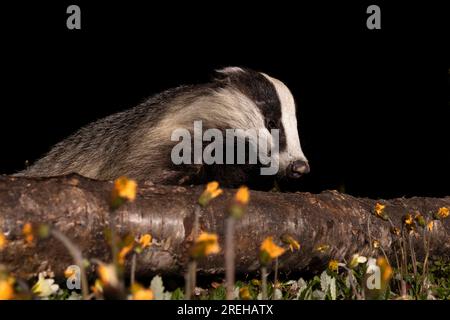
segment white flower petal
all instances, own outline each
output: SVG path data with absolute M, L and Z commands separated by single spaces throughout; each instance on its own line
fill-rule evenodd
M 367 258 L 363 256 L 358 256 L 357 261 L 359 263 L 365 263 L 367 260 Z

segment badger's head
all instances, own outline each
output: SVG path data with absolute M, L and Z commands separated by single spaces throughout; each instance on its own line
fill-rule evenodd
M 254 129 L 266 137 L 267 145 L 269 150 L 276 150 L 277 156 L 271 155 L 272 161 L 276 161 L 276 178 L 281 179 L 296 179 L 309 172 L 309 164 L 301 148 L 297 127 L 296 108 L 294 98 L 285 84 L 269 75 L 251 70 L 237 67 L 229 67 L 218 71 L 218 76 L 215 80 L 220 86 L 214 90 L 214 102 L 207 101 L 208 111 L 203 113 L 202 118 L 208 123 L 207 127 L 215 127 L 239 128 L 245 130 Z M 278 129 L 278 147 L 274 149 L 270 148 L 276 141 L 271 133 L 273 129 Z
M 172 101 L 170 110 L 154 132 L 151 141 L 163 141 L 169 135 L 176 146 L 171 149 L 171 157 L 172 169 L 181 172 L 186 183 L 204 183 L 215 179 L 225 186 L 235 186 L 246 184 L 253 188 L 267 189 L 273 186 L 272 180 L 296 179 L 309 172 L 309 164 L 301 148 L 297 127 L 296 108 L 293 96 L 287 87 L 280 81 L 265 74 L 248 69 L 233 67 L 218 70 L 216 77 L 212 83 L 182 90 L 183 94 L 178 96 Z M 216 145 L 226 147 L 219 148 L 221 156 L 218 156 Z M 205 161 L 205 153 L 211 156 L 209 161 Z M 196 125 L 201 122 L 201 129 L 196 131 Z M 234 133 L 234 137 L 228 140 L 230 131 Z M 256 133 L 257 136 L 249 137 L 248 133 Z M 239 157 L 245 157 L 245 162 L 239 161 Z M 203 143 L 203 151 L 198 147 Z M 205 135 L 195 133 L 201 131 Z M 191 137 L 195 137 L 193 145 Z M 186 145 L 183 141 L 189 141 Z M 190 178 L 185 179 L 184 175 Z
M 310 171 L 309 163 L 301 148 L 297 126 L 296 107 L 293 95 L 284 83 L 266 74 L 247 69 L 236 67 L 229 67 L 218 71 L 219 75 L 218 81 L 223 82 L 222 98 L 224 100 L 237 100 L 226 104 L 228 109 L 223 115 L 229 119 L 228 123 L 229 127 L 233 121 L 236 128 L 248 129 L 252 128 L 258 130 L 266 136 L 269 148 L 274 142 L 271 130 L 278 129 L 279 136 L 278 147 L 278 155 L 274 158 L 278 168 L 277 177 L 296 179 Z

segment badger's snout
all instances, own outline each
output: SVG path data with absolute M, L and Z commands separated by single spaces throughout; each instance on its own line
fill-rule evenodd
M 290 163 L 287 169 L 287 175 L 291 178 L 298 178 L 305 174 L 309 173 L 310 169 L 309 165 L 307 161 L 299 160 L 297 160 Z

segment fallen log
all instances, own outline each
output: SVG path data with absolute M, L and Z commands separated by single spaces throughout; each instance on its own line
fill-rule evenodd
M 390 232 L 390 224 L 373 216 L 373 210 L 376 200 L 355 197 L 333 191 L 325 191 L 319 194 L 301 193 L 281 193 L 252 191 L 247 213 L 236 223 L 236 270 L 241 273 L 254 271 L 259 268 L 258 255 L 260 243 L 266 236 L 273 236 L 275 240 L 286 233 L 299 240 L 301 247 L 300 251 L 286 253 L 280 258 L 279 269 L 286 271 L 321 271 L 330 259 L 347 260 L 355 253 L 363 255 L 378 255 L 371 245 L 371 240 L 377 239 L 388 256 L 392 257 L 396 236 Z M 45 223 L 54 227 L 71 239 L 82 251 L 85 258 L 111 261 L 111 254 L 104 235 L 110 217 L 109 200 L 113 182 L 91 180 L 77 175 L 69 175 L 60 177 L 46 178 L 0 177 L 0 229 L 7 236 L 8 244 L 0 254 L 0 263 L 22 278 L 28 278 L 41 271 L 53 271 L 58 277 L 73 260 L 63 245 L 52 238 L 37 241 L 34 245 L 27 244 L 22 233 L 23 225 L 29 222 L 35 224 Z M 114 215 L 116 227 L 119 234 L 131 233 L 136 235 L 150 233 L 156 241 L 149 249 L 137 256 L 136 276 L 148 276 L 155 273 L 180 274 L 185 270 L 192 237 L 195 204 L 204 187 L 157 186 L 150 182 L 139 186 L 137 200 L 120 207 Z M 419 212 L 428 219 L 441 207 L 450 207 L 450 197 L 440 198 L 422 198 L 378 200 L 386 206 L 386 210 L 395 226 L 401 227 L 403 214 Z M 218 233 L 223 249 L 223 234 L 228 206 L 235 190 L 225 190 L 223 195 L 213 200 L 207 208 L 203 209 L 200 221 L 202 230 Z M 449 219 L 435 222 L 431 237 L 431 255 L 448 258 L 450 254 Z M 223 252 L 218 255 L 210 256 L 199 263 L 200 272 L 208 274 L 223 273 Z M 412 239 L 418 258 L 422 258 L 424 253 L 422 236 L 419 231 Z M 95 267 L 91 266 L 88 271 L 92 272 Z

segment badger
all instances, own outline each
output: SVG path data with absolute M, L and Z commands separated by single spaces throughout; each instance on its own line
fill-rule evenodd
M 139 181 L 149 181 L 160 184 L 201 184 L 214 180 L 227 187 L 236 187 L 243 184 L 256 189 L 270 188 L 275 180 L 296 179 L 310 171 L 309 164 L 301 148 L 297 127 L 296 108 L 293 96 L 284 83 L 264 73 L 241 67 L 229 67 L 216 71 L 210 82 L 203 84 L 183 86 L 168 90 L 149 98 L 142 103 L 131 109 L 111 115 L 89 124 L 56 145 L 41 160 L 15 175 L 33 177 L 47 177 L 75 173 L 98 180 L 111 180 L 123 175 Z M 280 167 L 275 175 L 261 175 L 257 169 L 264 165 L 259 162 L 255 164 L 193 163 L 174 164 L 171 158 L 171 153 L 176 143 L 171 137 L 174 130 L 183 128 L 193 132 L 193 122 L 201 120 L 203 129 L 213 128 L 222 131 L 229 129 L 254 129 L 264 133 L 271 144 L 271 130 L 278 129 L 277 165 Z

